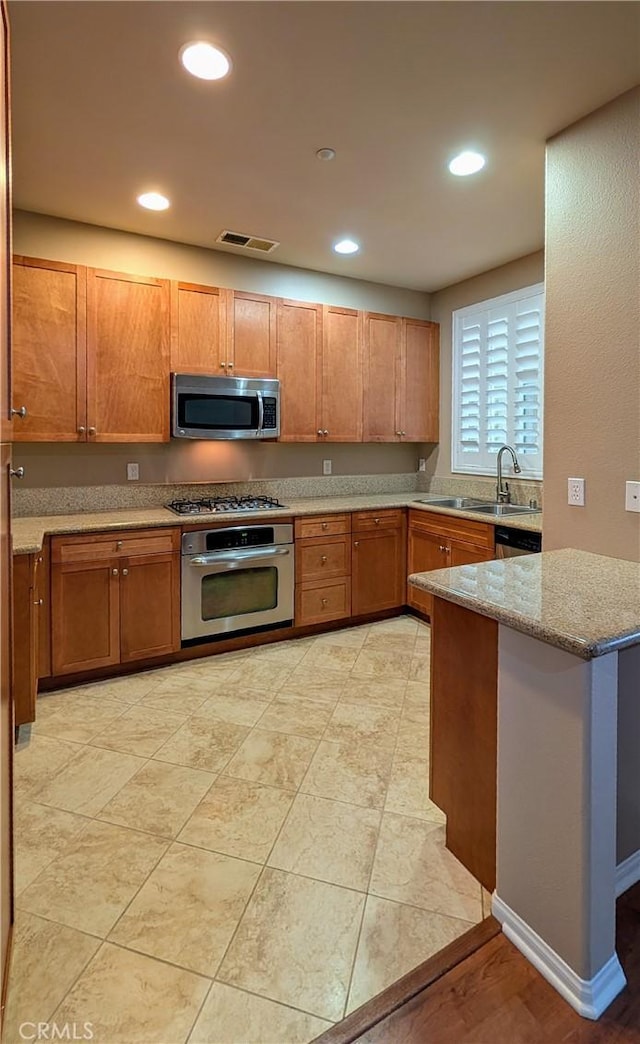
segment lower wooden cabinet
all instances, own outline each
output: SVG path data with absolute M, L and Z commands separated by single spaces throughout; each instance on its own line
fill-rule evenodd
M 148 540 L 144 531 L 128 533 L 118 540 L 111 533 L 86 537 L 54 538 L 52 542 L 52 675 L 58 675 L 93 670 L 115 664 L 167 654 L 180 649 L 180 579 L 179 530 L 150 531 Z M 158 553 L 159 543 L 174 549 Z
M 352 517 L 352 549 L 351 564 L 352 586 L 352 616 L 358 616 L 395 608 L 404 604 L 406 581 L 406 530 L 403 510 L 355 513 Z
M 495 556 L 495 537 L 494 525 L 423 510 L 409 510 L 408 553 L 407 575 L 444 568 L 492 560 Z M 430 616 L 433 608 L 433 595 L 407 584 L 407 604 Z
M 332 621 L 351 616 L 351 578 L 348 576 L 326 581 L 322 580 L 307 582 L 296 585 L 295 608 L 295 624 L 301 626 Z
M 303 626 L 342 619 L 351 616 L 351 576 L 350 543 L 351 518 L 349 514 L 333 514 L 324 516 L 309 516 L 295 519 L 296 575 L 295 598 L 295 626 Z

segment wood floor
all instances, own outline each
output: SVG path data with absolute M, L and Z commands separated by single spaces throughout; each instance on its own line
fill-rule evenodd
M 458 964 L 422 990 L 385 1017 L 382 996 L 369 1003 L 371 1012 L 378 1003 L 378 1021 L 356 1036 L 349 1032 L 340 1034 L 350 1020 L 336 1026 L 323 1037 L 335 1044 L 491 1044 L 631 1044 L 640 1041 L 640 885 L 636 885 L 617 902 L 617 949 L 629 985 L 597 1022 L 580 1018 L 501 933 L 495 935 Z M 366 1024 L 360 1008 L 359 1016 L 361 1029 Z

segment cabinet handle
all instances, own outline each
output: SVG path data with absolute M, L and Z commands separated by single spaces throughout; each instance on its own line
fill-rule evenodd
M 27 415 L 27 409 L 24 405 L 19 408 L 10 408 L 10 415 L 19 417 L 23 420 Z
M 35 599 L 34 604 L 36 606 L 41 606 L 44 604 L 44 600 L 41 598 L 36 600 Z
M 359 541 L 357 540 L 355 541 L 354 542 L 354 548 L 357 548 L 359 545 Z
M 88 428 L 88 433 L 90 436 L 94 436 L 98 433 L 97 432 L 96 428 L 92 426 Z
M 122 574 L 123 576 L 127 576 L 129 571 L 128 572 L 128 568 L 123 568 L 122 570 Z
M 118 576 L 119 572 L 120 571 L 116 568 L 113 568 L 112 571 L 112 575 L 117 576 Z
M 321 559 L 321 563 L 324 564 L 327 562 L 327 557 L 326 555 L 322 555 L 320 561 Z
M 116 549 L 118 550 L 122 549 L 123 545 L 123 541 L 121 540 L 117 540 L 116 543 Z
M 20 467 L 14 469 L 10 469 L 9 473 L 12 478 L 21 479 L 23 478 L 25 473 L 25 468 L 22 466 L 18 466 Z
M 86 430 L 85 426 L 79 426 L 77 430 L 78 430 L 78 434 L 83 435 L 84 435 Z

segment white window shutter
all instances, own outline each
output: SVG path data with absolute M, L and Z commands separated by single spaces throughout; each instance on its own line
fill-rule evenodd
M 523 477 L 542 478 L 543 367 L 544 294 L 542 286 L 536 286 L 456 311 L 453 318 L 453 377 L 452 470 L 457 472 L 495 475 L 497 450 L 505 443 L 513 445 L 521 464 Z

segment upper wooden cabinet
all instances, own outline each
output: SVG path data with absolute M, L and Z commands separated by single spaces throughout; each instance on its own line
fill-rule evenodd
M 169 440 L 169 280 L 89 269 L 87 273 L 87 406 L 88 434 L 92 442 L 161 442 Z
M 331 442 L 358 442 L 362 440 L 362 313 L 355 310 L 330 306 L 323 306 L 323 331 L 320 366 L 320 398 L 318 418 L 319 430 L 323 433 L 317 438 Z
M 439 384 L 439 325 L 427 321 L 370 313 L 366 313 L 364 319 L 364 421 L 363 442 L 389 441 L 426 442 L 438 442 Z
M 277 315 L 277 299 L 264 295 L 228 290 L 227 329 L 227 373 L 258 378 L 275 378 L 277 366 L 276 335 Z
M 72 264 L 15 256 L 13 268 L 12 404 L 16 410 L 24 406 L 28 412 L 24 418 L 17 418 L 13 425 L 13 441 L 86 441 L 86 268 Z
M 226 334 L 227 314 L 226 292 L 218 288 L 173 281 L 171 285 L 171 370 L 178 373 L 195 374 L 202 373 L 211 375 L 219 373 L 225 375 L 227 364 L 227 338 Z
M 400 431 L 397 404 L 399 392 L 402 337 L 402 319 L 397 317 L 367 312 L 364 316 L 363 417 L 363 442 L 400 441 Z
M 278 304 L 277 327 L 277 375 L 281 382 L 280 397 L 281 407 L 280 440 L 294 442 L 317 442 L 319 426 L 317 410 L 319 383 L 319 363 L 322 340 L 322 305 L 279 299 Z
M 404 441 L 421 442 L 438 442 L 439 436 L 439 324 L 404 317 L 402 325 L 401 374 L 399 404 L 399 430 Z

